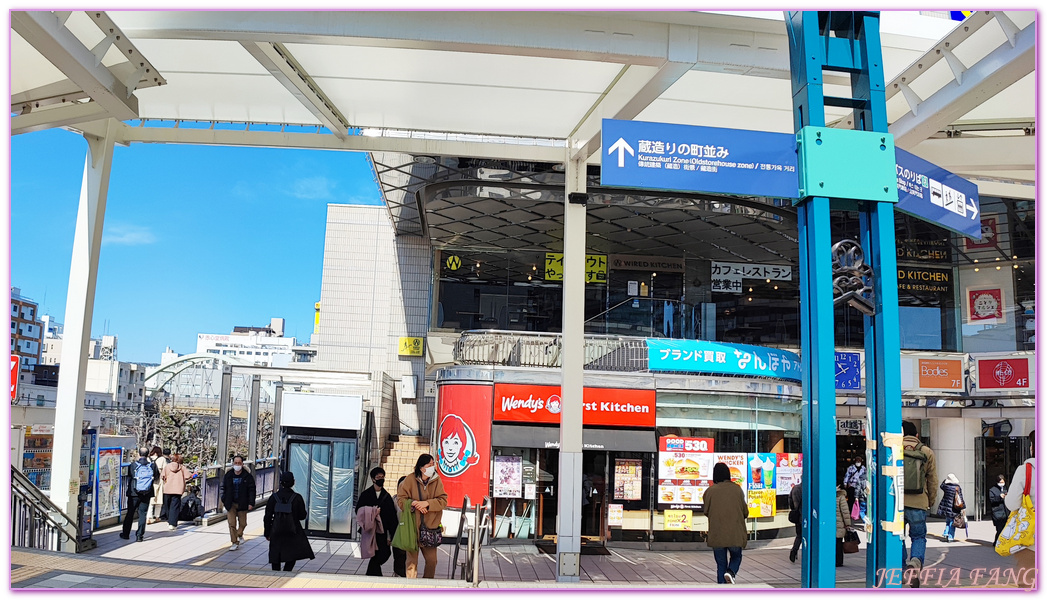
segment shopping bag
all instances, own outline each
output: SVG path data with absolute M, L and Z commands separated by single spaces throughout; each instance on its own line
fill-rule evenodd
M 409 505 L 410 499 L 408 498 L 403 502 L 407 505 L 403 507 L 397 528 L 392 541 L 392 546 L 409 552 L 418 552 L 418 529 L 415 523 L 414 514 Z
M 1002 556 L 1009 556 L 1025 549 L 1033 549 L 1035 541 L 1035 509 L 1029 495 L 1029 491 L 1032 478 L 1032 465 L 1026 462 L 1026 474 L 1021 506 L 1016 510 L 1011 512 L 995 546 L 996 552 Z
M 844 553 L 849 554 L 859 552 L 860 539 L 856 532 L 851 530 L 847 530 L 844 537 L 843 548 Z

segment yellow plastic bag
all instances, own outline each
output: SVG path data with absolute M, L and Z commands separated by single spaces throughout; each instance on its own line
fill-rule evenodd
M 1035 541 L 1035 508 L 1029 495 L 1029 488 L 1032 478 L 1032 466 L 1026 463 L 1026 477 L 1021 506 L 1016 510 L 1011 512 L 995 546 L 996 552 L 1002 556 L 1009 556 L 1025 549 L 1033 549 Z

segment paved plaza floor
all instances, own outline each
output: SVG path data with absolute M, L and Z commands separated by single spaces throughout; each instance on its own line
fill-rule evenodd
M 447 579 L 454 545 L 441 545 L 436 580 L 410 580 L 393 577 L 391 559 L 384 565 L 385 578 L 365 576 L 367 560 L 361 559 L 358 542 L 315 539 L 311 541 L 317 559 L 297 562 L 293 573 L 273 572 L 268 561 L 268 544 L 262 536 L 262 510 L 250 513 L 243 547 L 232 552 L 225 521 L 209 526 L 181 525 L 176 531 L 168 531 L 166 523 L 149 524 L 144 542 L 120 540 L 118 527 L 94 532 L 98 547 L 83 554 L 62 554 L 12 548 L 12 588 L 345 588 L 472 587 L 468 582 Z M 624 587 L 628 586 L 715 588 L 715 562 L 710 551 L 652 551 L 611 547 L 607 555 L 581 555 L 582 581 L 577 584 L 557 584 L 555 556 L 538 552 L 534 545 L 497 543 L 483 549 L 480 587 L 490 589 L 549 587 L 565 588 Z M 977 585 L 1005 585 L 1006 577 L 990 581 L 991 570 L 1012 568 L 1016 561 L 998 556 L 990 545 L 995 530 L 990 522 L 971 522 L 969 539 L 960 530 L 957 541 L 948 544 L 941 536 L 942 523 L 930 522 L 926 565 L 945 575 L 932 578 L 921 587 L 943 587 L 958 568 L 960 585 L 972 585 L 972 569 L 986 569 Z M 787 560 L 792 538 L 783 538 L 745 552 L 736 587 L 800 587 L 800 563 Z M 837 587 L 865 587 L 865 544 L 857 555 L 846 555 L 845 566 L 837 570 Z

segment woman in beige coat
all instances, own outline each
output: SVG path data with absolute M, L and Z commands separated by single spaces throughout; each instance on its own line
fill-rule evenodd
M 840 484 L 837 489 L 836 533 L 837 542 L 836 557 L 836 567 L 843 567 L 844 546 L 843 548 L 844 540 L 847 530 L 852 527 L 853 523 L 851 517 L 851 509 L 846 489 Z
M 397 504 L 406 509 L 414 511 L 415 520 L 420 525 L 424 523 L 427 528 L 434 529 L 441 527 L 442 513 L 448 503 L 448 497 L 441 480 L 437 474 L 434 457 L 428 454 L 422 454 L 416 462 L 414 472 L 406 477 L 397 489 Z M 418 546 L 425 560 L 423 578 L 434 578 L 438 555 L 437 547 Z M 407 551 L 406 574 L 407 578 L 417 578 L 418 551 L 413 552 Z
M 729 467 L 724 463 L 716 463 L 713 469 L 713 479 L 714 485 L 707 489 L 703 496 L 703 511 L 708 519 L 708 532 L 707 543 L 713 550 L 717 568 L 717 583 L 734 583 L 742 560 L 742 549 L 747 545 L 748 533 L 745 526 L 748 515 L 748 504 L 743 489 L 731 480 Z
M 192 476 L 183 465 L 183 457 L 176 452 L 165 466 L 161 474 L 163 489 L 163 501 L 164 509 L 167 514 L 168 530 L 174 530 L 177 526 L 179 513 L 181 509 L 181 498 L 185 491 L 187 481 Z

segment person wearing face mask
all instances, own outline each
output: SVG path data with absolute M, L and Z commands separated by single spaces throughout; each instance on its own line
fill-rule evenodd
M 1003 474 L 997 475 L 997 485 L 990 489 L 989 494 L 989 502 L 992 520 L 996 530 L 993 546 L 998 541 L 1000 534 L 1006 524 L 1009 513 L 1005 504 L 1006 492 L 1006 481 Z
M 863 464 L 863 459 L 860 455 L 855 458 L 854 464 L 848 467 L 844 480 L 843 485 L 852 487 L 854 489 L 859 509 L 859 518 L 864 520 L 866 516 L 867 501 L 866 490 L 866 478 L 867 472 L 866 468 Z
M 441 479 L 436 472 L 436 465 L 433 456 L 423 453 L 417 460 L 413 473 L 407 476 L 397 490 L 397 501 L 404 510 L 414 510 L 416 522 L 430 529 L 436 529 L 441 526 L 442 512 L 448 504 L 448 497 Z M 419 544 L 419 548 L 425 560 L 423 578 L 434 578 L 437 564 L 438 547 L 426 547 Z M 406 578 L 417 578 L 418 551 L 413 552 L 407 551 Z
M 220 496 L 227 513 L 231 544 L 230 550 L 237 550 L 244 542 L 243 534 L 247 524 L 247 515 L 249 511 L 253 510 L 256 493 L 256 487 L 254 478 L 250 472 L 244 468 L 244 458 L 240 455 L 236 455 L 233 460 L 233 467 L 225 474 L 220 492 Z
M 366 575 L 373 576 L 383 576 L 382 566 L 391 555 L 390 542 L 398 524 L 398 519 L 394 501 L 389 492 L 384 489 L 386 473 L 384 469 L 379 466 L 371 470 L 370 475 L 374 485 L 366 489 L 361 493 L 357 502 L 357 508 L 358 522 L 363 520 L 360 517 L 360 510 L 366 507 L 375 507 L 378 511 L 380 520 L 385 530 L 381 533 L 375 533 L 376 549 L 375 554 L 369 559 Z

